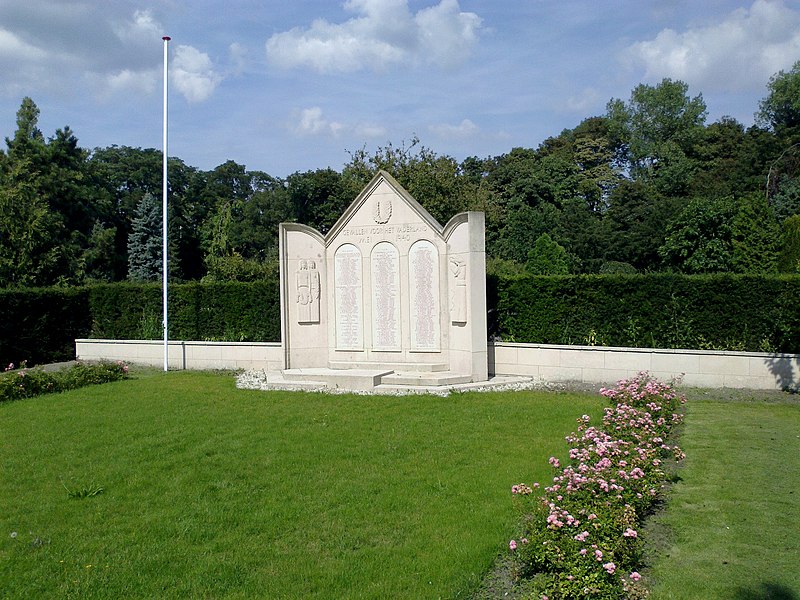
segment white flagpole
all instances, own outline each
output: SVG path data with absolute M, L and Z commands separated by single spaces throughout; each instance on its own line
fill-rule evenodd
M 162 212 L 163 234 L 162 254 L 163 262 L 162 266 L 163 274 L 162 290 L 163 294 L 163 327 L 164 347 L 163 366 L 164 372 L 168 371 L 168 232 L 168 207 L 167 203 L 168 189 L 168 129 L 167 125 L 168 109 L 168 44 L 171 38 L 167 36 L 163 36 L 163 59 L 164 63 L 163 72 L 163 137 L 162 166 L 163 170 L 162 179 Z

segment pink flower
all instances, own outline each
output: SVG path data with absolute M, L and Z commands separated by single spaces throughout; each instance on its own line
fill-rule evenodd
M 637 572 L 635 572 L 635 571 L 631 573 L 629 577 L 634 581 L 638 581 L 641 579 L 641 575 Z
M 583 556 L 585 556 L 587 554 L 587 550 L 588 549 L 584 548 L 580 550 L 580 554 Z
M 603 564 L 603 568 L 610 574 L 614 574 L 616 567 L 615 563 L 611 562 L 608 562 Z
M 597 561 L 601 561 L 603 557 L 603 552 L 598 549 L 599 550 L 595 550 L 594 554 Z
M 517 545 L 516 541 L 512 539 L 509 543 L 509 547 L 511 551 L 512 551 L 516 550 L 517 546 Z
M 628 528 L 622 533 L 623 537 L 637 538 L 639 536 L 638 535 L 637 531 L 630 528 Z
M 524 545 L 529 543 L 529 540 L 526 538 L 523 538 L 519 541 Z

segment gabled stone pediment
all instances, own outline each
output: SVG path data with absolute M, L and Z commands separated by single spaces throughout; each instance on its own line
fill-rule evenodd
M 328 243 L 337 237 L 339 233 L 353 223 L 363 226 L 373 226 L 388 225 L 390 221 L 395 223 L 402 222 L 421 222 L 425 224 L 433 231 L 441 235 L 443 228 L 441 224 L 418 202 L 386 171 L 380 170 L 364 188 L 361 192 L 331 228 L 325 238 Z M 399 208 L 403 209 L 402 215 L 395 212 Z

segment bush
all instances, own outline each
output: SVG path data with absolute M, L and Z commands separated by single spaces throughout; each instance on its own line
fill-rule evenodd
M 88 287 L 71 288 L 37 288 L 0 290 L 0 364 L 21 363 L 24 359 L 30 364 L 39 364 L 72 359 L 75 355 L 74 339 L 89 336 L 92 321 L 89 309 Z
M 48 372 L 39 368 L 13 370 L 14 364 L 9 364 L 4 373 L 0 374 L 0 402 L 34 397 L 42 394 L 60 392 L 83 387 L 90 385 L 120 380 L 127 377 L 128 367 L 122 360 L 114 363 L 104 362 L 92 365 L 79 363 L 69 368 L 53 372 Z
M 556 471 L 552 485 L 544 487 L 541 497 L 533 493 L 540 485 L 515 484 L 511 491 L 523 515 L 523 529 L 519 541 L 511 540 L 508 547 L 513 551 L 518 577 L 533 578 L 535 590 L 552 599 L 585 598 L 619 598 L 625 593 L 634 597 L 640 576 L 641 542 L 639 530 L 645 516 L 662 493 L 668 479 L 662 464 L 669 458 L 681 459 L 685 456 L 679 448 L 665 443 L 673 427 L 682 421 L 682 416 L 676 412 L 684 401 L 671 387 L 643 373 L 633 379 L 620 381 L 615 389 L 600 391 L 616 403 L 614 407 L 606 409 L 602 428 L 591 427 L 588 415 L 580 418 L 578 432 L 566 437 L 570 445 L 569 464 L 562 469 L 558 459 L 551 457 L 550 461 Z
M 169 335 L 170 339 L 221 341 L 280 341 L 280 305 L 277 276 L 272 279 L 252 282 L 200 283 L 175 284 L 169 287 Z M 163 336 L 162 321 L 162 292 L 159 284 L 135 284 L 126 283 L 94 286 L 89 296 L 90 310 L 93 320 L 90 337 L 116 339 L 159 339 Z
M 489 277 L 487 299 L 496 306 L 496 313 L 490 313 L 491 334 L 505 341 L 533 343 L 622 346 L 780 352 L 800 352 L 800 305 L 796 300 L 800 295 L 800 276 L 650 274 L 646 275 L 592 275 L 545 277 Z

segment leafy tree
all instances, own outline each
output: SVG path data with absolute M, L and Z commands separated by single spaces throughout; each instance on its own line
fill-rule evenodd
M 6 287 L 19 286 L 49 286 L 64 281 L 65 266 L 69 261 L 61 242 L 65 238 L 63 223 L 59 217 L 38 194 L 31 180 L 35 171 L 33 166 L 27 159 L 17 160 L 4 175 L 0 192 L 0 286 Z
M 468 208 L 474 199 L 475 191 L 468 178 L 461 176 L 458 162 L 451 157 L 438 155 L 420 143 L 419 139 L 414 137 L 408 146 L 404 143 L 397 148 L 391 144 L 378 148 L 372 155 L 364 148 L 349 154 L 351 158 L 342 171 L 344 197 L 354 199 L 380 168 L 386 170 L 421 204 L 441 223 L 445 223 L 456 214 Z
M 640 84 L 632 91 L 630 100 L 626 103 L 618 99 L 612 99 L 607 106 L 607 116 L 610 122 L 609 129 L 618 159 L 630 172 L 634 178 L 644 178 L 652 181 L 663 195 L 678 195 L 683 194 L 696 165 L 690 157 L 694 145 L 702 133 L 707 111 L 701 93 L 692 98 L 688 94 L 688 85 L 682 81 L 664 80 L 655 86 Z
M 88 239 L 88 244 L 82 259 L 85 266 L 85 276 L 91 281 L 110 282 L 115 281 L 115 274 L 118 269 L 116 264 L 119 258 L 116 252 L 116 227 L 105 227 L 98 219 L 94 224 Z
M 535 240 L 533 247 L 529 252 L 525 268 L 529 273 L 537 275 L 564 275 L 569 274 L 569 260 L 566 250 L 556 242 L 545 232 Z
M 689 203 L 679 215 L 668 225 L 666 240 L 658 251 L 667 266 L 681 272 L 690 273 L 703 273 L 726 272 L 733 270 L 734 263 L 732 243 L 733 233 L 732 221 L 736 211 L 736 205 L 732 198 L 696 198 Z
M 161 202 L 150 193 L 146 193 L 137 206 L 135 216 L 132 223 L 132 229 L 128 242 L 128 277 L 135 281 L 158 281 L 163 272 L 162 256 L 163 234 L 162 209 Z
M 780 229 L 772 211 L 762 194 L 753 194 L 741 198 L 737 203 L 737 211 L 733 219 L 732 230 L 733 270 L 742 273 L 775 273 L 777 269 L 777 255 L 779 248 L 779 241 Z
M 768 96 L 760 102 L 756 118 L 760 124 L 781 133 L 800 127 L 800 60 L 798 60 L 788 72 L 782 70 L 771 77 L 767 85 L 769 92 Z
M 603 218 L 603 233 L 606 240 L 606 259 L 623 263 L 628 263 L 638 270 L 653 270 L 660 264 L 659 247 L 665 242 L 666 232 L 665 225 L 674 215 L 678 201 L 664 197 L 651 187 L 640 181 L 624 181 L 613 190 L 610 196 L 610 205 Z
M 780 273 L 800 273 L 800 214 L 788 217 L 784 220 L 781 227 L 781 240 L 780 249 L 777 260 L 777 266 Z
M 794 215 L 800 214 L 800 178 L 794 179 L 784 178 L 778 192 L 770 198 L 777 218 L 783 220 Z

